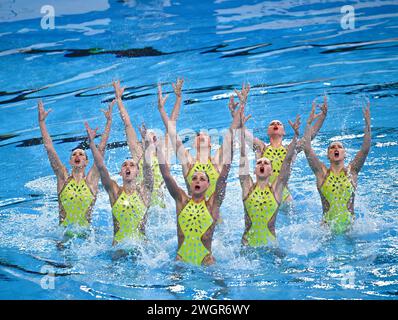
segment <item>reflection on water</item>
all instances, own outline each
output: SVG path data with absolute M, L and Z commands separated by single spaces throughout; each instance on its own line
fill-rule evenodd
M 194 5 L 172 1 L 103 1 L 55 4 L 55 30 L 40 29 L 40 5 L 30 1 L 9 2 L 0 8 L 0 122 L 0 165 L 0 298 L 113 299 L 396 299 L 398 243 L 397 233 L 398 177 L 396 168 L 398 131 L 396 64 L 398 38 L 396 1 L 353 1 L 356 14 L 355 30 L 343 30 L 340 25 L 340 3 L 332 1 L 290 1 L 278 2 L 202 1 Z M 337 139 L 344 142 L 349 162 L 361 146 L 363 134 L 362 107 L 369 98 L 372 108 L 372 149 L 359 178 L 355 207 L 357 217 L 352 232 L 342 237 L 334 237 L 320 225 L 322 208 L 313 175 L 303 154 L 297 156 L 289 183 L 295 203 L 279 213 L 276 226 L 278 246 L 271 249 L 249 250 L 240 246 L 244 228 L 243 207 L 238 177 L 239 150 L 236 149 L 225 200 L 221 210 L 224 222 L 215 229 L 213 252 L 218 263 L 208 268 L 191 267 L 175 261 L 177 243 L 174 201 L 168 196 L 167 209 L 151 208 L 147 229 L 148 241 L 129 255 L 115 259 L 118 248 L 112 248 L 113 227 L 108 197 L 101 186 L 93 216 L 93 225 L 87 239 L 73 239 L 60 247 L 63 230 L 58 225 L 56 182 L 45 153 L 37 123 L 36 100 L 42 98 L 46 106 L 54 110 L 48 117 L 47 125 L 61 160 L 66 163 L 71 149 L 77 146 L 87 148 L 84 120 L 103 128 L 105 120 L 99 110 L 113 98 L 111 80 L 120 78 L 126 89 L 123 98 L 135 125 L 144 118 L 148 127 L 163 129 L 156 105 L 156 84 L 162 81 L 165 93 L 171 94 L 166 108 L 170 109 L 174 101 L 171 84 L 179 76 L 184 76 L 183 103 L 177 130 L 222 129 L 229 125 L 230 117 L 227 106 L 229 95 L 245 81 L 251 82 L 251 89 L 247 111 L 253 117 L 248 125 L 259 138 L 267 140 L 264 126 L 275 118 L 285 122 L 299 113 L 305 120 L 313 99 L 327 93 L 329 101 L 329 115 L 321 131 L 313 143 L 316 152 L 325 162 L 327 144 Z M 105 161 L 116 180 L 121 159 L 128 155 L 123 126 L 116 109 Z M 50 269 L 55 276 L 55 289 L 45 291 L 40 284 Z M 180 185 L 184 186 L 180 167 L 176 165 L 171 168 Z M 285 143 L 292 137 L 288 130 Z

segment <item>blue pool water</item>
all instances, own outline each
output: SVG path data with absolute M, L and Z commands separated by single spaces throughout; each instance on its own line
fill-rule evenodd
M 398 1 L 350 1 L 355 10 L 355 29 L 344 29 L 341 24 L 343 1 L 286 1 L 282 2 L 217 0 L 189 1 L 5 1 L 0 6 L 0 299 L 398 299 L 398 174 L 397 170 L 398 150 Z M 177 129 L 223 129 L 229 125 L 228 96 L 246 80 L 252 85 L 247 110 L 253 117 L 247 125 L 259 137 L 266 139 L 265 125 L 272 119 L 289 120 L 300 114 L 306 119 L 313 99 L 327 93 L 329 100 L 329 113 L 323 128 L 312 144 L 324 162 L 327 144 L 337 137 L 346 145 L 349 161 L 360 148 L 364 124 L 361 109 L 368 98 L 371 103 L 372 125 L 372 149 L 359 176 L 355 207 L 357 218 L 352 232 L 345 236 L 333 237 L 321 227 L 321 204 L 312 173 L 303 154 L 297 157 L 289 183 L 294 199 L 294 208 L 279 213 L 276 226 L 279 244 L 277 252 L 243 250 L 240 243 L 244 225 L 236 152 L 224 203 L 221 209 L 224 222 L 217 227 L 214 236 L 213 251 L 217 264 L 203 269 L 174 262 L 177 245 L 175 207 L 171 197 L 165 210 L 151 209 L 147 230 L 149 242 L 141 248 L 142 255 L 135 259 L 112 261 L 112 220 L 107 195 L 101 186 L 93 216 L 93 231 L 87 240 L 76 240 L 63 250 L 56 248 L 63 231 L 58 226 L 56 182 L 41 141 L 37 119 L 36 100 L 42 98 L 47 108 L 52 108 L 47 124 L 60 158 L 66 163 L 71 150 L 85 139 L 84 120 L 103 128 L 105 120 L 100 111 L 112 97 L 111 80 L 120 78 L 126 87 L 125 104 L 135 123 L 145 120 L 148 127 L 163 129 L 156 106 L 156 83 L 164 82 L 164 91 L 172 93 L 171 84 L 179 76 L 184 76 L 183 104 Z M 122 123 L 116 109 L 105 160 L 115 178 L 122 160 L 128 155 Z M 55 12 L 55 29 L 41 29 L 41 7 L 45 4 L 53 5 Z M 46 285 L 48 273 L 55 273 L 54 286 Z M 173 171 L 183 186 L 179 165 L 174 165 Z M 167 106 L 169 111 L 174 101 L 171 93 Z M 286 138 L 287 143 L 293 134 L 289 127 Z

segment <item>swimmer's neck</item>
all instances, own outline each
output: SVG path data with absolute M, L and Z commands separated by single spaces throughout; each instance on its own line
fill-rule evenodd
M 279 135 L 270 135 L 269 137 L 270 141 L 270 145 L 273 147 L 278 147 L 282 146 L 282 144 L 283 136 Z
M 72 176 L 75 181 L 79 182 L 79 181 L 84 179 L 85 177 L 85 167 L 74 167 L 76 166 L 72 167 Z
M 124 182 L 123 180 L 123 188 L 126 194 L 131 194 L 135 192 L 136 190 L 136 183 L 135 181 L 129 182 Z
M 207 162 L 211 155 L 210 154 L 210 148 L 200 148 L 198 149 L 197 150 L 196 157 L 196 161 L 199 161 L 199 163 L 207 163 Z
M 256 184 L 260 189 L 265 189 L 268 185 L 269 187 L 269 179 L 270 177 L 269 176 L 265 178 L 261 178 L 257 177 Z
M 199 203 L 202 202 L 205 198 L 205 192 L 202 193 L 197 195 L 192 194 L 194 195 L 192 195 L 192 199 L 195 203 Z
M 343 170 L 345 166 L 344 165 L 344 160 L 341 161 L 331 162 L 330 169 L 333 173 L 340 173 L 342 169 Z

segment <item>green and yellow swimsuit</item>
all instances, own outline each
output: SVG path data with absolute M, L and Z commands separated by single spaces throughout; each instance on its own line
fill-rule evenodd
M 87 227 L 90 225 L 91 219 L 91 214 L 96 198 L 88 186 L 85 179 L 81 179 L 78 183 L 71 175 L 67 180 L 58 197 L 60 209 L 61 220 L 60 224 L 66 227 L 70 226 Z
M 338 234 L 344 233 L 349 230 L 352 224 L 354 216 L 353 209 L 353 201 L 355 193 L 355 189 L 345 170 L 342 170 L 339 174 L 335 174 L 332 170 L 328 170 L 327 174 L 323 183 L 320 188 L 318 188 L 321 197 L 324 214 L 324 220 L 330 227 L 333 233 Z
M 143 239 L 144 235 L 140 229 L 140 225 L 144 218 L 147 208 L 144 203 L 140 196 L 136 191 L 130 195 L 126 194 L 122 188 L 118 197 L 112 207 L 112 213 L 114 220 L 115 226 L 115 230 L 114 239 L 117 243 L 125 240 L 134 239 L 138 240 Z
M 205 257 L 211 253 L 204 245 L 202 241 L 202 237 L 209 229 L 213 225 L 214 221 L 207 207 L 205 200 L 201 201 L 200 203 L 196 203 L 191 199 L 185 206 L 179 214 L 177 220 L 178 220 L 178 224 L 184 236 L 183 242 L 179 248 L 177 253 L 181 257 L 182 261 L 196 265 L 201 265 Z
M 276 239 L 274 233 L 269 228 L 269 223 L 277 211 L 279 206 L 269 185 L 262 189 L 256 184 L 252 190 L 244 201 L 245 212 L 251 220 L 251 225 L 249 230 L 244 235 L 244 239 L 246 239 L 249 246 L 254 247 L 265 246 L 275 241 Z
M 287 149 L 283 146 L 278 147 L 274 147 L 270 145 L 265 149 L 262 156 L 268 158 L 272 163 L 272 168 L 273 170 L 269 180 L 271 184 L 276 180 L 280 173 L 280 172 L 282 165 L 287 153 Z M 282 198 L 284 202 L 290 194 L 290 193 L 287 187 L 283 188 L 283 193 Z

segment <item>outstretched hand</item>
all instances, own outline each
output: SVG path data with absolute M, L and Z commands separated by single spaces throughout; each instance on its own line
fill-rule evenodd
M 177 79 L 176 83 L 172 83 L 172 85 L 174 92 L 177 97 L 181 97 L 182 93 L 182 88 L 184 81 L 183 79 L 177 78 Z
M 324 95 L 324 100 L 322 104 L 318 104 L 316 103 L 316 99 L 314 99 L 312 103 L 312 107 L 310 115 L 308 119 L 307 123 L 310 124 L 316 119 L 321 116 L 326 116 L 328 108 L 327 101 L 327 97 L 328 96 Z M 321 110 L 321 112 L 317 114 L 316 113 L 316 109 L 318 106 Z
M 52 110 L 52 109 L 47 110 L 47 112 L 44 108 L 44 104 L 43 106 L 42 100 L 38 100 L 38 112 L 39 122 L 44 121 L 48 115 Z
M 236 89 L 234 90 L 238 97 L 240 101 L 241 106 L 246 104 L 249 91 L 250 91 L 250 84 L 242 84 L 242 87 L 241 91 L 240 91 Z
M 294 123 L 293 124 L 291 120 L 288 121 L 292 128 L 293 128 L 295 136 L 299 137 L 299 128 L 301 123 L 301 119 L 300 115 L 297 115 Z
M 111 120 L 112 118 L 112 111 L 113 107 L 116 102 L 116 99 L 112 100 L 108 105 L 108 109 L 106 111 L 105 109 L 101 109 L 101 110 L 104 114 L 107 120 Z
M 233 117 L 235 116 L 236 112 L 240 112 L 237 110 L 237 106 L 239 105 L 239 103 L 234 101 L 234 97 L 232 94 L 229 99 L 229 103 L 228 106 L 232 116 Z
M 148 131 L 146 127 L 144 121 L 138 128 L 140 132 L 142 138 L 142 142 L 144 145 L 146 149 L 151 142 L 148 136 Z
M 112 83 L 114 90 L 116 99 L 121 99 L 123 95 L 125 88 L 126 87 L 121 87 L 120 84 L 120 80 L 116 80 L 118 81 L 113 81 Z
M 158 83 L 158 108 L 160 109 L 164 109 L 164 106 L 166 101 L 168 97 L 168 93 L 167 95 L 163 97 L 162 92 L 162 88 L 160 83 Z
M 369 101 L 366 107 L 367 108 L 363 108 L 363 112 L 365 121 L 365 124 L 367 131 L 370 131 L 371 120 L 370 109 L 370 103 Z
M 86 129 L 88 137 L 90 142 L 94 140 L 97 134 L 98 127 L 95 129 L 94 130 L 90 128 L 89 124 L 88 123 L 88 122 L 83 123 L 85 124 Z
M 240 121 L 239 128 L 243 128 L 248 120 L 253 116 L 251 115 L 245 116 L 244 111 L 245 111 L 245 107 L 243 106 L 239 109 L 240 117 Z

